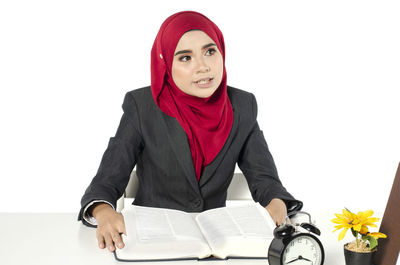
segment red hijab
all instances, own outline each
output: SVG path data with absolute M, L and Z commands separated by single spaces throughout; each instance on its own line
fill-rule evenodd
M 199 13 L 191 11 L 184 11 L 172 15 L 166 19 L 160 28 L 153 45 L 151 53 L 151 91 L 156 104 L 164 113 L 177 119 L 187 135 L 197 179 L 199 181 L 203 168 L 211 163 L 220 151 L 229 135 L 233 121 L 233 113 L 231 104 L 227 94 L 226 70 L 224 64 L 222 81 L 216 91 L 209 98 L 202 98 L 186 94 L 177 87 L 172 78 L 172 63 L 176 46 L 182 35 L 186 32 L 194 29 L 203 31 L 215 42 L 222 55 L 225 64 L 225 49 L 223 36 L 220 30 L 213 22 L 203 15 Z

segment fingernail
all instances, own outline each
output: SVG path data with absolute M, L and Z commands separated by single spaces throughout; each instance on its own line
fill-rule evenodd
M 122 248 L 123 246 L 122 242 L 121 244 L 120 242 L 118 245 L 119 248 Z

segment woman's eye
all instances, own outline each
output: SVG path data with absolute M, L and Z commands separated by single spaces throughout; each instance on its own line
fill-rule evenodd
M 185 62 L 189 60 L 190 60 L 190 56 L 183 56 L 179 58 L 180 61 Z
M 215 53 L 217 51 L 213 48 L 209 48 L 211 49 L 207 50 L 206 55 L 211 55 Z

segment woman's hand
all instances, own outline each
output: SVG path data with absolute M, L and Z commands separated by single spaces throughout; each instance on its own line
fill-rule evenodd
M 115 251 L 115 245 L 120 249 L 124 247 L 123 241 L 120 235 L 121 232 L 126 235 L 126 231 L 123 216 L 119 213 L 114 210 L 109 204 L 105 203 L 94 204 L 92 212 L 92 216 L 96 218 L 98 224 L 96 234 L 97 239 L 99 248 L 104 249 L 106 245 L 108 249 L 111 252 Z
M 284 223 L 285 218 L 287 214 L 287 210 L 286 205 L 281 199 L 275 198 L 273 199 L 272 199 L 270 203 L 265 207 L 276 224 L 278 226 Z

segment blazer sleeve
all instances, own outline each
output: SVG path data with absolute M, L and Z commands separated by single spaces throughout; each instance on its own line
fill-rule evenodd
M 140 128 L 140 121 L 136 103 L 132 94 L 128 92 L 125 96 L 122 106 L 123 110 L 123 114 L 116 132 L 115 136 L 110 138 L 108 145 L 102 157 L 98 171 L 87 188 L 81 200 L 81 208 L 78 219 L 88 226 L 93 226 L 83 218 L 84 208 L 90 203 L 95 200 L 106 201 L 110 203 L 115 209 L 117 200 L 121 197 L 130 179 L 130 175 L 143 148 L 143 140 Z
M 300 210 L 304 204 L 300 201 L 295 199 L 284 187 L 279 179 L 276 167 L 272 156 L 270 152 L 262 131 L 260 129 L 257 120 L 257 104 L 254 95 L 252 95 L 252 104 L 254 125 L 243 146 L 239 154 L 238 165 L 246 178 L 253 198 L 257 202 L 258 202 L 264 207 L 268 205 L 273 198 L 278 198 L 283 200 L 286 204 L 288 212 Z

